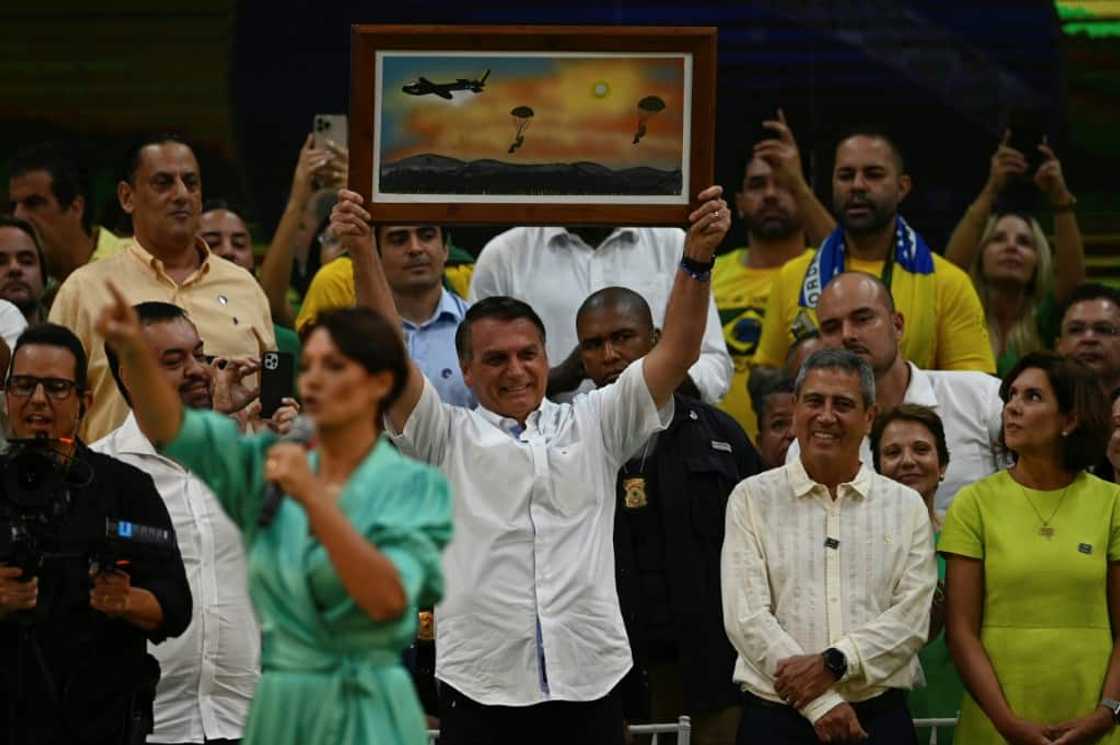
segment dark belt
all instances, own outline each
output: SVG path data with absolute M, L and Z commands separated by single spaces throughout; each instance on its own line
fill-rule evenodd
M 879 695 L 867 700 L 856 702 L 848 702 L 859 715 L 874 716 L 884 712 L 906 706 L 906 692 L 902 689 L 892 688 Z M 797 712 L 792 706 L 782 703 L 774 702 L 760 697 L 749 692 L 744 692 L 747 706 L 759 706 L 765 708 L 779 709 Z

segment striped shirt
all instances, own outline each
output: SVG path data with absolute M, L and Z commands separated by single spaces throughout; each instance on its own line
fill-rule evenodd
M 812 723 L 841 702 L 867 700 L 891 688 L 910 688 L 923 680 L 917 654 L 927 638 L 931 603 L 937 580 L 932 532 L 927 510 L 918 493 L 862 466 L 853 481 L 839 485 L 833 501 L 826 487 L 813 481 L 800 460 L 741 481 L 728 500 L 721 570 L 724 622 L 730 640 L 739 654 L 733 677 L 747 691 L 766 700 L 782 702 L 774 687 L 775 670 L 780 659 L 836 648 L 844 654 L 849 666 L 843 679 L 800 711 Z

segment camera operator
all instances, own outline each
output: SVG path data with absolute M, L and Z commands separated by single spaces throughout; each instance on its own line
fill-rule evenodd
M 135 467 L 89 450 L 76 436 L 82 418 L 93 401 L 87 386 L 87 356 L 78 338 L 63 326 L 44 324 L 26 330 L 16 343 L 6 389 L 10 439 L 31 442 L 8 452 L 3 463 L 4 494 L 0 497 L 0 539 L 11 548 L 0 559 L 0 655 L 3 661 L 0 717 L 5 718 L 0 731 L 7 742 L 52 745 L 57 743 L 110 744 L 143 742 L 151 727 L 151 704 L 160 669 L 145 644 L 183 633 L 191 618 L 191 597 L 182 559 L 174 543 L 171 519 L 149 476 Z M 106 539 L 107 518 L 169 531 L 171 545 L 160 553 L 129 548 L 112 551 Z M 25 519 L 17 529 L 15 514 L 27 515 L 26 503 L 43 504 L 37 519 Z M 49 463 L 37 471 L 26 463 Z M 32 500 L 24 489 L 39 489 Z

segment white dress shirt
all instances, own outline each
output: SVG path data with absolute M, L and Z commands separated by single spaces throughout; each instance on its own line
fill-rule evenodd
M 216 739 L 241 739 L 260 672 L 260 633 L 248 592 L 246 557 L 240 531 L 226 515 L 212 491 L 178 463 L 157 453 L 130 413 L 122 426 L 91 446 L 93 450 L 138 467 L 150 475 L 171 516 L 193 598 L 191 624 L 183 635 L 148 647 L 162 669 L 154 706 L 154 730 L 147 740 L 152 743 L 200 742 Z
M 473 410 L 443 404 L 429 381 L 402 432 L 393 436 L 402 452 L 442 468 L 454 489 L 454 536 L 442 556 L 447 592 L 436 610 L 436 677 L 483 705 L 525 706 L 551 700 L 592 701 L 607 695 L 631 667 L 631 655 L 615 588 L 613 538 L 616 474 L 626 457 L 673 420 L 672 398 L 659 412 L 644 381 L 642 361 L 630 365 L 615 384 L 576 397 L 572 403 L 559 404 L 546 400 L 527 419 L 524 427 L 481 406 Z
M 14 351 L 18 338 L 29 325 L 20 309 L 9 301 L 0 299 L 0 336 L 8 346 L 10 351 Z
M 683 252 L 685 233 L 677 228 L 617 228 L 597 247 L 588 246 L 576 235 L 558 227 L 518 227 L 494 237 L 480 253 L 470 282 L 470 303 L 495 295 L 508 295 L 530 304 L 542 319 L 546 330 L 546 348 L 551 366 L 559 365 L 578 344 L 575 317 L 579 307 L 591 293 L 610 286 L 623 286 L 640 294 L 650 305 L 654 323 L 660 328 L 664 320 L 667 303 Z M 718 404 L 729 388 L 733 370 L 714 299 L 711 299 L 700 358 L 688 371 L 706 403 Z M 591 388 L 589 381 L 584 381 L 583 392 Z
M 923 405 L 933 409 L 942 420 L 950 458 L 944 481 L 939 486 L 934 499 L 935 512 L 943 517 L 956 493 L 965 486 L 995 473 L 1009 465 L 1008 460 L 1000 453 L 998 444 L 1002 421 L 1003 404 L 999 396 L 1000 380 L 982 372 L 923 370 L 908 362 L 912 377 L 903 397 L 903 403 Z M 873 463 L 869 439 L 865 437 L 860 453 L 862 463 L 872 469 Z M 799 443 L 794 439 L 787 452 L 786 464 L 800 459 Z
M 773 685 L 779 659 L 836 648 L 846 656 L 848 667 L 844 678 L 800 711 L 812 723 L 841 702 L 866 700 L 891 688 L 910 688 L 923 680 L 917 653 L 926 641 L 937 575 L 932 532 L 926 506 L 917 492 L 862 466 L 852 482 L 839 485 L 833 501 L 826 487 L 813 481 L 799 460 L 741 481 L 729 497 L 721 564 L 724 624 L 729 638 L 739 654 L 732 678 L 755 696 L 781 703 Z

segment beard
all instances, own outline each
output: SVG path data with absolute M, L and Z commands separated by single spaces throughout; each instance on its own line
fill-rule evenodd
M 842 203 L 838 199 L 834 206 L 838 221 L 845 230 L 853 235 L 865 235 L 879 232 L 893 221 L 897 213 L 897 205 L 890 206 L 867 199 L 856 200 L 850 199 Z M 866 214 L 853 218 L 848 215 L 846 209 L 854 204 L 868 208 Z
M 774 212 L 757 219 L 748 214 L 743 217 L 749 234 L 765 240 L 778 240 L 786 238 L 797 232 L 800 228 L 791 215 L 783 211 L 779 213 Z

